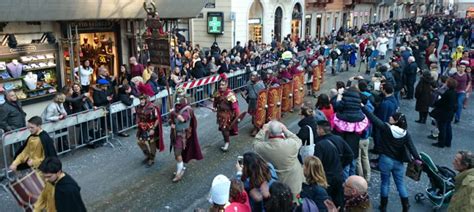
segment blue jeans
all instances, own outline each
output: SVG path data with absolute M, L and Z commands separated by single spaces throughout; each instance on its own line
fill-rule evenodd
M 345 167 L 344 166 L 343 175 L 344 181 L 349 177 L 353 175 L 356 175 L 356 169 L 357 159 L 355 160 L 353 160 L 350 164 Z
M 408 193 L 405 184 L 404 185 L 405 168 L 404 164 L 400 161 L 395 160 L 383 154 L 381 154 L 379 158 L 379 168 L 381 172 L 381 197 L 388 197 L 389 192 L 390 188 L 390 179 L 392 174 L 398 191 L 401 198 L 408 198 Z
M 458 103 L 457 110 L 455 116 L 455 120 L 458 121 L 459 121 L 461 117 L 461 113 L 463 108 L 463 103 L 466 96 L 466 93 L 462 92 L 458 93 L 457 94 L 457 105 Z

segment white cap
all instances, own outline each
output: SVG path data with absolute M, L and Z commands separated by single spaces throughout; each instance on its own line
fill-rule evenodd
M 230 190 L 231 183 L 229 179 L 226 176 L 222 175 L 218 175 L 213 179 L 212 183 L 210 193 L 209 201 L 211 204 L 224 205 L 228 203 L 229 202 Z

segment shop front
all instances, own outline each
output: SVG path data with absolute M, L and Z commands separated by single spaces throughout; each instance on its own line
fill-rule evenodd
M 78 80 L 77 77 L 72 70 L 77 70 L 76 68 L 84 64 L 85 61 L 89 61 L 90 67 L 95 71 L 91 79 L 94 83 L 100 66 L 106 68 L 110 74 L 116 76 L 118 73 L 119 65 L 123 63 L 121 55 L 122 55 L 121 35 L 120 21 L 98 20 L 95 21 L 63 22 L 61 26 L 62 35 L 65 39 L 62 46 L 63 65 L 65 73 L 63 81 L 69 83 L 71 79 Z
M 260 1 L 259 0 L 255 0 L 252 4 L 250 10 L 249 9 L 248 24 L 248 35 L 249 39 L 254 41 L 257 43 L 261 43 L 263 40 L 263 7 Z
M 293 9 L 292 15 L 291 28 L 291 33 L 292 37 L 297 37 L 301 38 L 302 24 L 302 20 L 303 16 L 301 4 L 297 3 L 296 3 Z

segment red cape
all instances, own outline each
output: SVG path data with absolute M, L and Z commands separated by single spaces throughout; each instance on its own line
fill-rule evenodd
M 197 128 L 197 120 L 194 114 L 194 111 L 191 110 L 191 120 L 190 127 L 192 127 L 192 135 L 190 139 L 187 142 L 186 148 L 182 151 L 183 162 L 186 163 L 194 159 L 197 160 L 201 160 L 204 158 L 203 157 L 198 139 Z

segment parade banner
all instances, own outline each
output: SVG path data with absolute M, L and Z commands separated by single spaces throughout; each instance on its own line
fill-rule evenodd
M 302 104 L 303 104 L 304 98 L 304 72 L 299 72 L 301 73 L 298 73 L 293 76 L 293 92 L 294 106 L 298 106 Z
M 282 89 L 279 85 L 279 87 L 273 87 L 268 89 L 267 109 L 267 121 L 274 120 L 279 120 L 281 117 L 281 105 L 282 93 Z
M 313 74 L 312 89 L 313 92 L 319 91 L 320 89 L 321 79 L 320 81 L 321 72 L 320 70 L 321 66 L 317 65 L 319 66 L 314 67 L 312 73 Z
M 254 120 L 254 125 L 259 128 L 261 128 L 266 122 L 266 116 L 267 102 L 268 94 L 267 90 L 263 90 L 259 92 L 257 99 L 257 105 Z
M 282 106 L 281 108 L 282 112 L 288 112 L 292 110 L 293 106 L 293 83 L 291 80 L 290 82 L 284 83 L 281 85 L 282 89 Z

